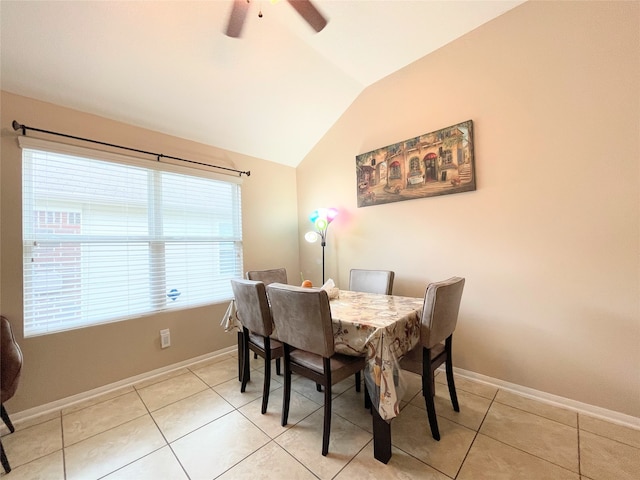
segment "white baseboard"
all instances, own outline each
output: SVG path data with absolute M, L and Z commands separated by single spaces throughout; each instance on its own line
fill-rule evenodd
M 15 423 L 26 421 L 39 416 L 44 415 L 64 409 L 97 396 L 103 395 L 111 391 L 130 386 L 168 373 L 200 362 L 212 359 L 230 352 L 238 350 L 236 345 L 164 367 L 97 388 L 39 406 L 35 407 L 19 412 L 11 413 L 11 420 Z
M 454 367 L 454 372 L 458 375 L 521 395 L 528 398 L 581 413 L 617 424 L 636 429 L 640 429 L 640 418 L 580 402 L 515 384 L 483 375 L 470 371 Z
M 617 424 L 636 429 L 640 429 L 640 418 L 635 417 L 540 391 L 483 375 L 470 371 L 454 367 L 455 373 L 463 377 L 512 392 L 535 400 L 595 417 Z M 11 414 L 12 420 L 16 422 L 25 421 L 38 416 L 58 411 L 94 397 L 125 387 L 204 361 L 235 351 L 237 347 L 235 345 L 207 354 L 132 377 L 85 392 L 58 400 L 47 404 Z

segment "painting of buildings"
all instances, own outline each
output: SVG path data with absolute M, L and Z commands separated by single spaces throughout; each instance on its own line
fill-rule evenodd
M 464 122 L 356 156 L 358 208 L 367 206 L 433 196 L 471 191 L 476 189 L 473 147 L 473 128 L 472 119 Z

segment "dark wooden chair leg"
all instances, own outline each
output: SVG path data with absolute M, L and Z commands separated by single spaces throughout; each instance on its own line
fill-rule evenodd
M 370 396 L 368 390 L 367 385 L 365 379 L 364 386 L 364 405 L 365 409 L 367 409 L 371 410 L 372 408 L 372 404 Z
M 278 358 L 276 360 L 276 374 L 280 376 L 281 374 L 282 376 L 281 369 L 281 360 L 282 359 Z
M 0 404 L 0 415 L 2 419 L 12 434 L 15 430 L 15 429 L 4 406 L 3 404 Z
M 331 425 L 332 400 L 331 396 L 332 388 L 330 359 L 324 357 L 324 379 L 325 383 L 324 388 L 325 388 L 324 399 L 324 419 L 323 434 L 322 455 L 325 456 L 328 454 Z
M 447 380 L 448 387 L 451 400 L 454 411 L 459 412 L 460 410 L 457 397 L 454 380 L 452 362 L 452 336 L 449 336 L 445 342 L 445 346 L 446 356 L 445 365 Z
M 265 362 L 264 375 L 263 398 L 261 412 L 262 414 L 266 413 L 268 402 L 270 385 L 271 367 L 271 355 L 270 338 L 266 337 L 264 340 L 265 348 Z
M 243 368 L 243 360 L 244 356 L 243 343 L 243 334 L 240 330 L 237 334 L 238 350 L 238 381 L 242 382 Z
M 360 392 L 361 390 L 361 373 L 360 371 L 355 373 L 355 388 L 356 392 Z
M 291 383 L 290 355 L 289 345 L 284 344 L 284 378 L 283 401 L 283 405 L 281 423 L 282 427 L 287 425 L 290 401 Z
M 433 438 L 438 441 L 440 440 L 440 436 L 436 416 L 434 399 L 435 391 L 433 384 L 433 380 L 434 378 L 430 360 L 430 349 L 423 348 L 423 380 L 422 384 L 423 388 L 423 394 L 425 401 L 430 427 Z
M 248 330 L 244 327 L 243 340 L 243 368 L 242 379 L 241 392 L 244 393 L 246 389 L 246 385 L 250 380 L 249 351 L 249 347 L 248 338 L 249 337 Z
M 3 446 L 1 440 L 0 441 L 0 459 L 3 467 L 5 471 L 5 473 L 9 473 L 11 470 L 11 468 L 8 460 Z

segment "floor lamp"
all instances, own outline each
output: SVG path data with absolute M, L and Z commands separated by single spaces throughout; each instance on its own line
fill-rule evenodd
M 325 257 L 326 233 L 329 225 L 339 213 L 336 208 L 320 208 L 313 211 L 309 217 L 315 228 L 315 231 L 311 231 L 305 234 L 305 238 L 308 242 L 313 243 L 317 241 L 320 237 L 322 250 L 322 283 L 324 286 L 325 280 Z

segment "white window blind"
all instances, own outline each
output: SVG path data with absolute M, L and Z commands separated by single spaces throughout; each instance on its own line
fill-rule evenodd
M 228 300 L 232 297 L 229 279 L 242 277 L 241 191 L 239 180 L 203 171 L 137 159 L 23 137 L 19 137 L 23 152 L 24 327 L 26 337 L 126 319 L 162 310 L 184 308 Z

